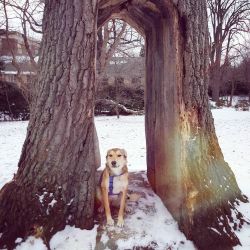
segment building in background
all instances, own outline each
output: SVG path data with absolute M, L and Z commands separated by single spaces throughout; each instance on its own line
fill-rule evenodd
M 9 31 L 8 34 L 8 39 L 6 35 L 6 30 L 2 29 L 0 29 L 0 57 L 7 56 L 12 56 L 12 52 L 16 56 L 28 56 L 27 49 L 26 49 L 22 33 L 15 31 Z M 29 37 L 28 40 L 30 50 L 33 55 L 33 56 L 37 56 L 39 51 L 40 43 L 40 41 L 34 39 Z
M 21 83 L 27 85 L 32 77 L 36 74 L 36 70 L 30 61 L 30 58 L 27 51 L 23 37 L 22 33 L 15 31 L 9 31 L 7 34 L 5 29 L 0 29 L 0 81 L 3 83 L 8 83 L 13 84 L 22 89 Z M 33 57 L 38 56 L 40 44 L 40 41 L 28 37 L 27 39 L 30 52 L 31 52 Z M 12 64 L 13 56 L 15 57 L 16 64 Z

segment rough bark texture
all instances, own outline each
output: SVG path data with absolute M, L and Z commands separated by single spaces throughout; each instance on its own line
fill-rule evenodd
M 240 243 L 233 230 L 239 229 L 244 221 L 243 216 L 238 212 L 235 206 L 239 201 L 246 201 L 238 186 L 233 173 L 224 159 L 216 136 L 211 113 L 209 109 L 207 92 L 208 86 L 208 48 L 206 8 L 206 1 L 202 0 L 156 1 L 107 1 L 102 0 L 100 6 L 98 24 L 104 23 L 110 17 L 120 17 L 144 33 L 146 40 L 146 119 L 147 160 L 148 178 L 155 191 L 161 198 L 178 223 L 180 228 L 189 239 L 193 240 L 199 249 L 229 249 Z
M 91 228 L 93 224 L 95 170 L 99 165 L 99 158 L 98 143 L 93 118 L 95 83 L 95 52 L 97 7 L 95 1 L 88 0 L 84 1 L 80 0 L 51 1 L 47 0 L 45 4 L 43 36 L 38 79 L 35 90 L 36 96 L 32 106 L 31 115 L 26 138 L 19 163 L 18 171 L 13 180 L 5 185 L 0 193 L 0 231 L 2 235 L 0 239 L 0 248 L 13 248 L 16 237 L 24 237 L 32 234 L 43 238 L 46 243 L 55 232 L 64 228 L 65 224 L 75 225 L 81 228 Z M 52 201 L 57 201 L 54 205 Z

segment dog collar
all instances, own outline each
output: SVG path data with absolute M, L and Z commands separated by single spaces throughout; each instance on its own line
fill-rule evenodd
M 126 173 L 124 172 L 118 175 L 111 175 L 109 176 L 116 177 L 121 176 Z
M 115 177 L 118 177 L 123 175 L 124 173 L 125 175 L 125 172 L 119 175 L 110 175 L 109 178 L 109 191 L 108 195 L 119 195 L 120 193 L 121 192 L 117 193 L 113 193 L 113 182 Z

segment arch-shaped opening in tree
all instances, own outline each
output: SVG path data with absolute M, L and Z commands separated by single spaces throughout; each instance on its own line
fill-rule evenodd
M 112 2 L 104 1 L 100 4 L 98 18 L 98 27 L 112 17 L 123 19 L 138 30 L 145 38 L 146 44 L 146 64 L 145 109 L 146 119 L 145 124 L 146 128 L 147 150 L 147 171 L 150 183 L 156 192 L 168 203 L 168 207 L 172 213 L 179 217 L 179 208 L 183 198 L 179 169 L 181 159 L 180 154 L 181 147 L 178 133 L 179 127 L 178 113 L 179 105 L 183 105 L 178 98 L 180 92 L 183 84 L 184 74 L 183 54 L 184 52 L 184 28 L 185 24 L 179 17 L 176 8 L 170 3 L 164 4 L 164 8 L 154 3 L 154 1 L 145 3 L 129 4 L 124 4 L 123 1 L 118 1 L 113 6 Z
M 133 117 L 126 118 L 123 116 L 134 115 L 144 115 L 144 99 L 145 77 L 145 59 L 143 52 L 145 43 L 142 34 L 138 33 L 136 29 L 123 20 L 111 17 L 102 26 L 98 27 L 97 46 L 97 57 L 96 61 L 97 69 L 97 86 L 95 113 L 97 116 L 102 115 L 122 117 L 121 121 L 111 118 L 109 120 L 110 125 L 103 128 L 97 123 L 97 129 L 102 158 L 102 167 L 105 167 L 106 151 L 112 147 L 125 148 L 129 156 L 129 160 L 128 167 L 130 171 L 146 170 L 145 155 L 146 157 L 145 148 L 144 116 L 136 119 L 136 124 L 140 122 L 140 130 L 133 122 Z M 126 139 L 120 136 L 120 134 L 127 134 Z M 137 139 L 140 143 L 136 144 L 133 142 Z M 133 137 L 138 132 L 139 137 Z M 99 116 L 95 118 L 99 122 Z
M 233 218 L 230 209 L 240 217 L 242 216 L 234 206 L 236 199 L 245 200 L 238 187 L 233 173 L 223 158 L 216 136 L 212 118 L 208 103 L 207 90 L 207 25 L 205 15 L 206 8 L 204 2 L 200 5 L 198 3 L 188 4 L 181 7 L 183 3 L 177 6 L 172 1 L 134 1 L 130 2 L 124 1 L 100 1 L 98 17 L 98 26 L 105 22 L 108 18 L 113 17 L 121 18 L 139 30 L 144 35 L 146 42 L 146 57 L 145 118 L 147 149 L 147 170 L 148 178 L 154 190 L 161 198 L 174 217 L 179 223 L 180 227 L 189 238 L 194 240 L 199 248 L 206 249 L 220 246 L 224 247 L 239 243 L 237 237 L 226 223 Z M 197 19 L 189 15 L 187 10 L 197 14 Z M 220 236 L 213 232 L 211 228 L 217 228 Z M 238 225 L 240 228 L 242 223 L 238 221 Z
M 4 186 L 0 194 L 0 248 L 6 245 L 12 247 L 17 236 L 26 237 L 32 230 L 33 234 L 40 234 L 48 241 L 55 232 L 62 229 L 66 224 L 75 225 L 82 228 L 91 228 L 93 224 L 93 212 L 95 188 L 95 169 L 100 165 L 98 142 L 95 129 L 93 108 L 96 88 L 95 73 L 96 43 L 97 27 L 106 22 L 112 15 L 124 19 L 146 35 L 146 127 L 148 176 L 152 186 L 177 221 L 181 230 L 201 249 L 222 249 L 229 248 L 240 242 L 234 232 L 244 221 L 244 217 L 237 210 L 235 203 L 245 199 L 238 187 L 234 175 L 224 159 L 218 143 L 208 102 L 207 91 L 207 34 L 206 1 L 191 0 L 187 1 L 102 0 L 98 2 L 90 0 L 45 1 L 45 7 L 43 29 L 44 34 L 42 44 L 38 80 L 36 86 L 27 136 L 19 163 L 18 171 L 13 181 Z M 59 201 L 52 207 L 48 207 L 53 198 Z M 234 221 L 234 229 L 230 226 L 229 221 Z M 38 198 L 44 197 L 42 205 Z
M 122 114 L 120 115 L 142 114 L 144 107 L 145 66 L 145 58 L 142 54 L 144 46 L 144 39 L 136 30 L 123 20 L 117 19 L 111 19 L 98 29 L 97 42 L 97 57 L 96 61 L 97 69 L 96 71 L 97 75 L 97 87 L 95 113 L 97 115 L 104 114 L 109 115 Z

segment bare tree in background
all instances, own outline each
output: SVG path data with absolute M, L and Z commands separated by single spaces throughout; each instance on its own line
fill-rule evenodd
M 233 95 L 250 95 L 250 46 L 249 42 L 244 43 L 240 49 L 235 49 L 235 53 L 228 56 L 228 62 L 227 66 L 223 65 L 222 70 L 221 83 L 220 88 L 221 92 L 225 95 L 223 102 L 220 102 L 220 104 L 223 104 L 225 100 L 228 107 L 233 105 Z
M 223 68 L 223 75 L 222 73 L 220 88 L 221 86 L 221 92 L 226 96 L 223 101 L 219 104 L 222 105 L 226 105 L 230 107 L 232 106 L 233 98 L 237 85 L 239 81 L 239 71 L 237 67 L 237 63 L 235 58 L 233 59 L 229 58 L 229 60 L 230 64 Z M 228 98 L 228 94 L 230 95 Z M 230 90 L 230 94 L 229 92 Z
M 15 53 L 13 49 L 11 49 L 11 53 L 12 65 L 16 68 L 17 72 L 17 79 L 19 83 L 18 85 L 21 90 L 21 92 L 28 103 L 31 103 L 32 95 L 33 97 L 32 91 L 33 87 L 32 83 L 35 79 L 36 72 L 38 67 L 34 52 L 31 49 L 29 40 L 30 32 L 33 30 L 34 36 L 42 34 L 42 21 L 43 5 L 42 1 L 38 0 L 26 0 L 21 2 L 12 0 L 8 1 L 4 0 L 0 0 L 0 6 L 2 11 L 0 11 L 1 20 L 0 27 L 5 29 L 6 33 L 6 40 L 10 45 L 10 39 L 9 35 L 11 31 L 18 29 L 12 25 L 13 21 L 14 20 L 20 24 L 23 41 L 27 55 L 26 63 L 30 64 L 31 70 L 35 74 L 30 76 L 31 82 L 26 82 L 22 79 L 21 72 L 21 66 L 22 62 Z
M 97 36 L 98 36 L 97 41 L 97 81 L 100 82 L 103 77 L 104 72 L 110 60 L 114 54 L 117 47 L 121 39 L 125 32 L 127 25 L 125 22 L 121 23 L 121 27 L 118 27 L 117 23 L 114 18 L 111 21 L 104 24 L 98 31 Z M 113 39 L 111 39 L 111 36 L 113 36 Z
M 30 36 L 31 31 L 32 31 L 34 36 L 37 36 L 37 34 L 42 34 L 42 17 L 43 13 L 44 5 L 43 1 L 39 0 L 26 0 L 22 1 L 8 0 L 0 0 L 1 11 L 0 12 L 1 21 L 0 22 L 1 28 L 5 28 L 6 20 L 6 16 L 3 12 L 4 8 L 6 8 L 9 14 L 8 16 L 8 20 L 11 20 L 11 24 L 9 26 L 10 30 L 17 30 L 21 32 L 26 36 Z M 21 30 L 17 29 L 21 27 Z
M 97 74 L 98 74 L 97 78 L 99 82 L 100 82 L 104 75 L 107 66 L 114 55 L 122 57 L 131 57 L 135 56 L 134 52 L 136 49 L 140 49 L 143 45 L 143 37 L 124 21 L 117 19 L 111 19 L 110 21 L 105 23 L 98 31 L 97 46 Z
M 242 61 L 239 67 L 240 67 L 242 73 L 243 81 L 245 81 L 246 84 L 248 89 L 248 98 L 250 103 L 250 40 L 248 40 L 248 42 L 246 44 L 245 49 L 242 56 Z
M 120 88 L 117 86 L 117 82 L 121 77 L 121 68 L 129 75 L 130 73 L 126 67 L 121 67 L 120 62 L 119 62 L 121 58 L 128 58 L 138 56 L 144 43 L 143 37 L 133 28 L 125 22 L 121 20 L 117 19 L 112 19 L 107 22 L 98 30 L 97 37 L 97 91 L 97 104 L 105 105 L 109 105 L 115 108 L 118 119 L 119 117 L 119 110 L 123 110 L 123 113 L 130 114 L 142 114 L 142 111 L 137 111 L 127 108 L 119 102 L 119 92 Z M 112 60 L 114 58 L 112 66 L 114 70 L 114 79 L 115 77 L 114 86 L 116 94 L 116 99 L 100 98 L 103 90 L 102 82 L 107 72 L 107 68 Z
M 217 1 L 213 0 L 208 0 L 209 20 L 211 30 L 210 37 L 210 86 L 212 90 L 212 99 L 218 102 L 220 85 L 223 70 L 229 65 L 229 56 L 230 52 L 237 44 L 237 37 L 248 30 L 250 4 L 248 0 L 240 0 L 236 1 L 232 0 L 221 0 Z M 128 56 L 127 50 L 131 47 L 135 47 L 139 45 L 134 43 L 142 40 L 141 37 L 137 35 L 135 36 L 131 28 L 122 21 L 118 21 L 117 19 L 112 19 L 111 21 L 106 23 L 98 32 L 97 49 L 98 47 L 97 54 L 98 82 L 100 82 L 107 66 L 114 53 L 119 53 Z M 27 30 L 32 30 L 32 31 L 40 34 L 42 33 L 41 28 L 42 23 L 40 18 L 43 11 L 43 4 L 41 0 L 34 0 L 31 5 L 31 0 L 26 0 L 22 2 L 22 4 L 17 1 L 13 0 L 8 1 L 4 0 L 0 0 L 1 5 L 6 5 L 14 11 L 21 22 L 24 41 L 28 53 L 30 57 L 30 61 L 34 67 L 36 67 L 36 63 L 32 54 L 29 49 L 29 45 L 27 39 Z
M 207 0 L 208 6 L 210 26 L 210 51 L 209 55 L 210 59 L 210 85 L 212 92 L 212 98 L 215 102 L 219 100 L 219 94 L 222 68 L 228 64 L 229 54 L 231 50 L 237 44 L 236 40 L 238 36 L 245 32 L 249 31 L 250 4 L 249 0 Z
M 103 25 L 98 31 L 97 48 L 97 83 L 101 82 L 105 73 L 107 66 L 114 55 L 127 57 L 134 56 L 134 50 L 136 49 L 140 50 L 143 43 L 143 38 L 130 26 L 126 22 L 116 19 L 112 19 Z M 12 18 L 18 19 L 22 28 L 22 34 L 24 43 L 32 68 L 36 71 L 37 67 L 37 63 L 30 49 L 29 40 L 29 30 L 33 31 L 36 34 L 42 35 L 42 23 L 41 14 L 43 11 L 43 2 L 39 0 L 30 1 L 32 0 L 25 0 L 22 4 L 12 0 L 7 2 L 6 0 L 0 0 L 0 4 L 5 8 L 2 9 L 8 9 L 12 11 Z M 17 70 L 19 78 L 21 82 L 22 90 L 26 98 L 32 95 L 30 92 L 32 88 L 23 82 L 20 76 L 20 67 L 13 52 L 13 64 Z M 9 24 L 9 17 L 6 10 L 4 16 L 5 24 Z M 10 28 L 9 25 L 3 25 L 9 32 Z M 125 110 L 125 107 L 119 105 Z

